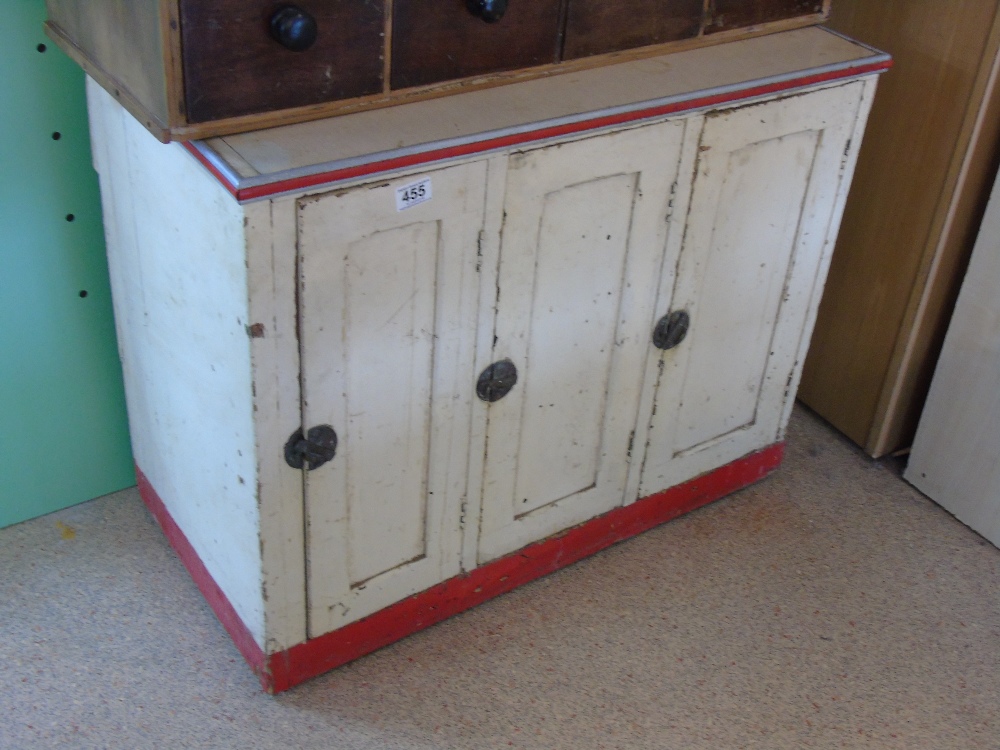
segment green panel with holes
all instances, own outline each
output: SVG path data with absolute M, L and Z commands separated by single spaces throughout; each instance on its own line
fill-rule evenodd
M 10 0 L 0 36 L 0 194 L 0 528 L 135 484 L 118 358 L 101 219 L 98 180 L 91 163 L 82 71 L 44 36 L 45 0 Z

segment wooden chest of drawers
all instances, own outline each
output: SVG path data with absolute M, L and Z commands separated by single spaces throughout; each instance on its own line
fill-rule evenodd
M 626 56 L 644 56 L 818 23 L 827 17 L 831 0 L 459 0 L 296 0 L 292 3 L 275 0 L 48 0 L 48 34 L 161 140 L 198 138 L 263 128 L 615 62 Z

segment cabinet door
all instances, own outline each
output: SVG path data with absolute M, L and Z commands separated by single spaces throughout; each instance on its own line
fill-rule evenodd
M 864 87 L 862 82 L 705 116 L 686 229 L 675 276 L 667 274 L 660 313 L 684 310 L 690 315 L 690 332 L 680 345 L 663 353 L 649 368 L 660 375 L 654 394 L 640 495 L 650 495 L 778 441 L 801 369 L 800 354 L 808 338 L 839 214 L 837 207 L 851 152 L 849 146 Z
M 507 396 L 488 407 L 487 446 L 483 482 L 479 561 L 486 561 L 569 527 L 622 504 L 651 327 L 652 312 L 665 241 L 670 198 L 685 126 L 681 123 L 665 123 L 513 155 L 509 160 L 500 251 L 494 360 L 509 359 L 517 368 L 519 380 Z
M 304 428 L 327 423 L 340 438 L 335 459 L 305 475 L 310 637 L 322 634 L 375 611 L 458 573 L 461 547 L 461 508 L 466 487 L 478 287 L 476 260 L 483 215 L 486 163 L 472 163 L 400 180 L 302 199 L 298 206 L 300 323 Z M 409 195 L 431 199 L 401 210 L 399 188 L 425 179 L 430 181 Z

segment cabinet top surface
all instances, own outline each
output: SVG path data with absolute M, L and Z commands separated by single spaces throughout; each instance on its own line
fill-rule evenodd
M 505 147 L 743 100 L 885 70 L 891 63 L 888 55 L 820 27 L 812 27 L 697 49 L 393 107 L 184 144 L 240 200 L 252 200 Z

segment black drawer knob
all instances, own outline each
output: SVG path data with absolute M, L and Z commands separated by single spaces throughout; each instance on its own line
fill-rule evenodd
M 270 23 L 270 31 L 273 38 L 289 50 L 299 52 L 307 50 L 315 43 L 318 33 L 316 21 L 312 16 L 298 7 L 289 5 L 279 9 L 272 15 Z
M 484 21 L 488 23 L 493 23 L 499 21 L 506 12 L 508 4 L 508 0 L 466 0 L 467 6 L 470 12 Z

